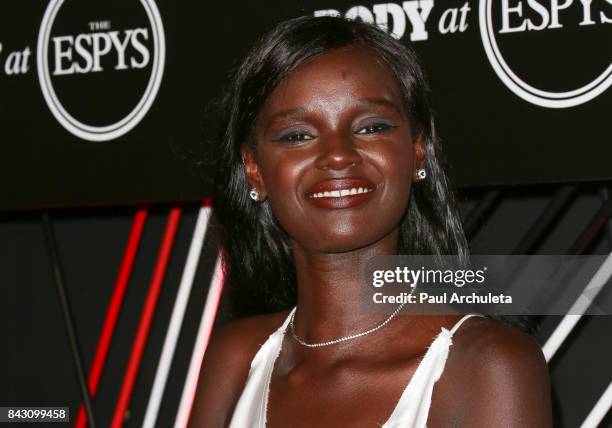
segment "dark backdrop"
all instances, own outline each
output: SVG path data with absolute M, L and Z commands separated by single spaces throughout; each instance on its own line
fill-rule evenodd
M 0 182 L 5 183 L 0 210 L 71 206 L 111 205 L 144 202 L 196 201 L 207 195 L 207 181 L 195 179 L 193 161 L 205 157 L 214 141 L 213 116 L 204 109 L 222 93 L 229 71 L 261 33 L 282 19 L 331 11 L 383 22 L 406 43 L 411 43 L 421 57 L 431 80 L 440 131 L 455 184 L 461 186 L 599 180 L 612 177 L 609 114 L 612 109 L 612 74 L 612 4 L 596 0 L 587 11 L 577 0 L 568 8 L 553 13 L 551 0 L 540 1 L 547 9 L 546 15 L 531 8 L 525 0 L 509 0 L 510 8 L 505 14 L 500 2 L 449 0 L 415 0 L 385 3 L 332 0 L 247 2 L 193 2 L 119 0 L 87 1 L 4 0 L 0 8 L 0 127 L 3 145 L 0 160 Z M 106 141 L 89 141 L 86 136 L 76 136 L 56 118 L 42 94 L 51 86 L 65 112 L 87 127 L 110 126 L 126 117 L 142 97 L 154 71 L 154 56 L 163 50 L 165 56 L 158 91 L 147 111 L 131 130 Z M 104 39 L 114 32 L 119 41 L 138 29 L 148 33 L 138 35 L 125 46 L 123 69 L 117 49 L 111 43 L 106 53 Z M 155 27 L 146 16 L 147 5 L 157 4 L 166 49 L 155 42 Z M 500 53 L 490 60 L 480 28 L 489 22 Z M 49 82 L 42 85 L 37 65 L 46 52 L 48 58 L 40 63 L 50 70 Z M 537 95 L 523 94 L 514 83 L 518 78 Z M 99 69 L 87 62 L 95 57 L 94 38 L 98 39 Z M 499 75 L 493 66 L 503 60 L 511 71 Z M 480 8 L 491 4 L 491 21 L 480 17 Z M 38 49 L 38 39 L 48 31 L 50 40 Z M 50 10 L 58 11 L 52 23 L 42 17 Z M 584 96 L 562 94 L 585 91 Z M 591 84 L 593 91 L 578 90 Z M 209 170 L 198 170 L 206 178 Z M 149 58 L 145 65 L 144 48 Z

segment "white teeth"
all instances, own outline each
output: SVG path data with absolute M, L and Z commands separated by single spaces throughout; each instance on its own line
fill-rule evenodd
M 309 195 L 310 198 L 331 198 L 344 197 L 344 196 L 368 193 L 372 191 L 372 189 L 359 187 L 360 188 L 354 188 L 321 192 L 320 192 Z

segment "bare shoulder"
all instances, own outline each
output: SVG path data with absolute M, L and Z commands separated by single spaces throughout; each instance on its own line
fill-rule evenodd
M 455 355 L 454 372 L 460 377 L 459 381 L 465 388 L 461 405 L 462 425 L 473 427 L 497 426 L 512 427 L 552 427 L 552 417 L 549 374 L 547 364 L 539 344 L 532 336 L 494 319 L 474 317 L 459 329 L 453 338 Z
M 230 322 L 213 335 L 204 357 L 198 381 L 198 386 L 188 427 L 224 427 L 229 421 L 230 413 L 233 409 L 242 390 L 250 368 L 251 361 L 261 346 L 268 338 L 283 322 L 288 315 L 289 309 L 273 314 L 259 315 L 240 319 Z
M 477 356 L 480 363 L 485 363 L 489 369 L 499 369 L 503 367 L 510 369 L 516 365 L 520 368 L 525 369 L 529 367 L 542 369 L 546 369 L 546 362 L 540 346 L 534 337 L 502 322 L 490 318 L 474 317 L 465 322 L 469 325 L 461 326 L 455 334 L 454 340 L 461 349 L 461 356 Z

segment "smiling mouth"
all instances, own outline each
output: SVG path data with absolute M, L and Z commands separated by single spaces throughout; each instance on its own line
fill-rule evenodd
M 307 195 L 307 197 L 312 199 L 323 198 L 338 198 L 348 196 L 368 193 L 374 190 L 370 188 L 357 187 L 359 188 L 352 187 L 354 188 L 346 189 L 336 190 L 314 193 Z
M 351 178 L 340 178 L 324 180 L 311 187 L 305 194 L 306 200 L 312 204 L 320 208 L 331 209 L 338 209 L 351 208 L 364 202 L 370 199 L 376 189 L 376 185 L 367 179 L 349 177 Z

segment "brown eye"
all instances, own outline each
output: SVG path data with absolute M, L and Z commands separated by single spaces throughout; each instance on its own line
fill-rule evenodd
M 278 142 L 285 142 L 294 143 L 311 140 L 315 137 L 307 133 L 301 132 L 290 132 L 292 133 L 284 134 L 277 138 L 273 139 L 273 141 Z
M 396 128 L 397 126 L 386 123 L 376 123 L 370 124 L 361 128 L 356 131 L 356 134 L 364 135 L 377 133 L 384 132 L 390 129 Z

